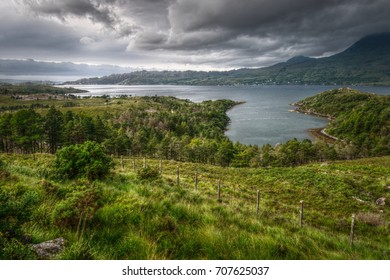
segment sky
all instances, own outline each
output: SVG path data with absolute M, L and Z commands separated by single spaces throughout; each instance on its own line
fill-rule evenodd
M 182 70 L 227 70 L 241 68 L 265 67 L 299 55 L 314 57 L 328 56 L 345 49 L 364 36 L 370 34 L 390 31 L 390 4 L 388 0 L 182 0 L 8 0 L 1 0 L 0 5 L 0 59 L 33 59 L 38 61 L 117 65 L 133 69 Z

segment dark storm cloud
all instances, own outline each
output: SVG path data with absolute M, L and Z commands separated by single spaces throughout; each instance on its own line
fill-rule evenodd
M 32 20 L 30 38 L 21 27 L 14 25 L 13 35 L 4 36 L 11 39 L 9 46 L 14 42 L 20 42 L 27 46 L 30 40 L 31 50 L 45 46 L 52 49 L 52 53 L 69 50 L 69 55 L 74 57 L 76 52 L 84 53 L 89 57 L 105 57 L 114 61 L 137 57 L 139 62 L 153 60 L 162 65 L 167 62 L 181 64 L 206 65 L 229 68 L 246 67 L 261 67 L 285 60 L 297 55 L 316 56 L 324 56 L 343 50 L 365 35 L 390 31 L 390 6 L 387 0 L 237 0 L 67 0 L 60 1 L 49 0 L 14 0 L 18 5 L 39 18 L 48 21 L 58 20 L 53 26 L 38 26 L 37 21 Z M 46 39 L 42 36 L 45 32 L 50 35 Z M 8 27 L 5 22 L 3 30 Z
M 110 28 L 116 21 L 115 17 L 109 8 L 109 5 L 114 3 L 116 1 L 101 1 L 79 0 L 67 0 L 63 1 L 49 0 L 26 0 L 22 2 L 29 7 L 32 11 L 38 14 L 53 16 L 65 21 L 68 16 L 77 16 L 81 17 L 85 16 L 92 20 L 92 21 L 102 23 Z
M 333 42 L 334 38 L 340 43 L 344 42 L 343 47 L 347 47 L 348 41 L 352 41 L 369 33 L 384 31 L 389 27 L 388 15 L 390 11 L 390 6 L 387 1 L 383 0 L 370 1 L 366 0 L 355 1 L 349 0 L 328 0 L 324 1 L 304 0 L 274 0 L 270 1 L 258 0 L 237 1 L 233 0 L 220 0 L 210 1 L 206 0 L 190 1 L 181 0 L 170 7 L 170 20 L 174 30 L 184 38 L 197 33 L 207 32 L 211 39 L 213 31 L 216 39 L 221 31 L 230 34 L 224 39 L 213 43 L 217 44 L 229 45 L 233 43 L 238 48 L 245 50 L 255 47 L 240 40 L 244 35 L 254 38 L 278 40 L 280 49 L 289 46 L 293 49 L 302 47 L 307 48 L 310 55 L 321 55 L 328 45 L 332 47 L 326 51 L 338 50 Z M 262 52 L 262 43 L 258 42 L 259 51 Z M 182 47 L 191 47 L 184 43 Z

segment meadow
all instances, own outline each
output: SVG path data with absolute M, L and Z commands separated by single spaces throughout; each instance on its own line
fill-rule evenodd
M 269 168 L 231 168 L 185 162 L 161 161 L 162 173 L 160 177 L 160 160 L 146 159 L 146 169 L 143 158 L 115 158 L 116 167 L 106 179 L 91 182 L 81 179 L 64 181 L 52 180 L 48 176 L 55 157 L 47 154 L 25 155 L 11 155 L 1 154 L 2 168 L 1 182 L 3 194 L 18 189 L 21 195 L 14 198 L 20 210 L 28 202 L 25 214 L 29 216 L 20 226 L 23 238 L 14 240 L 5 246 L 1 257 L 6 259 L 35 258 L 29 244 L 37 243 L 63 236 L 67 243 L 65 250 L 55 258 L 62 259 L 390 259 L 389 215 L 388 205 L 380 206 L 375 203 L 378 197 L 390 198 L 390 158 L 386 157 L 313 164 L 297 167 Z M 356 214 L 355 235 L 352 246 L 350 243 L 351 214 Z M 300 200 L 304 200 L 303 226 L 299 224 Z M 260 190 L 260 202 L 256 212 L 257 190 Z M 218 185 L 220 181 L 220 197 L 218 200 Z M 176 176 L 179 166 L 179 182 Z M 195 187 L 195 175 L 198 183 Z

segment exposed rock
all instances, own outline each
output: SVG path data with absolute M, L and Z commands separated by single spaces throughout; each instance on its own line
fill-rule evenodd
M 383 206 L 387 203 L 385 203 L 386 198 L 382 197 L 380 199 L 379 197 L 376 201 L 376 204 L 379 206 Z
M 65 239 L 63 237 L 33 245 L 33 248 L 37 254 L 38 255 L 38 259 L 47 260 L 52 259 L 57 255 L 63 251 L 65 246 Z
M 352 196 L 352 198 L 359 202 L 367 204 L 370 202 L 366 201 L 365 201 L 355 196 Z

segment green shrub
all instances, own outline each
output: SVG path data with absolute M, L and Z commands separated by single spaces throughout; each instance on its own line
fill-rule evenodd
M 88 141 L 82 144 L 72 145 L 61 149 L 56 152 L 56 157 L 54 166 L 58 176 L 64 177 L 69 179 L 80 178 L 86 178 L 90 180 L 94 180 L 104 178 L 110 171 L 113 167 L 113 162 L 111 158 L 105 154 L 104 149 L 97 142 Z
M 37 204 L 39 200 L 39 195 L 37 192 L 28 190 L 27 188 L 21 185 L 15 185 L 13 186 L 2 186 L 0 189 L 0 259 L 33 259 L 34 256 L 29 248 L 24 244 L 25 240 L 25 236 L 22 227 L 24 224 L 30 220 L 33 209 Z
M 79 232 L 81 226 L 84 227 L 86 222 L 91 220 L 99 207 L 99 200 L 101 196 L 100 192 L 96 187 L 83 185 L 81 186 L 75 186 L 66 194 L 65 198 L 56 205 L 52 213 L 52 219 L 55 224 L 61 227 L 65 227 L 76 228 Z
M 146 167 L 137 171 L 137 175 L 140 180 L 156 180 L 160 178 L 161 177 L 159 171 L 148 166 L 149 167 Z
M 12 238 L 16 237 L 18 238 L 22 236 L 21 226 L 26 222 L 29 221 L 33 208 L 39 200 L 39 195 L 37 192 L 28 190 L 26 187 L 19 185 L 13 186 L 2 186 L 0 189 L 0 236 L 3 238 Z
M 36 257 L 35 253 L 31 247 L 27 245 L 24 244 L 17 239 L 13 238 L 9 240 L 5 240 L 0 237 L 0 259 L 5 260 L 29 260 L 36 259 Z

